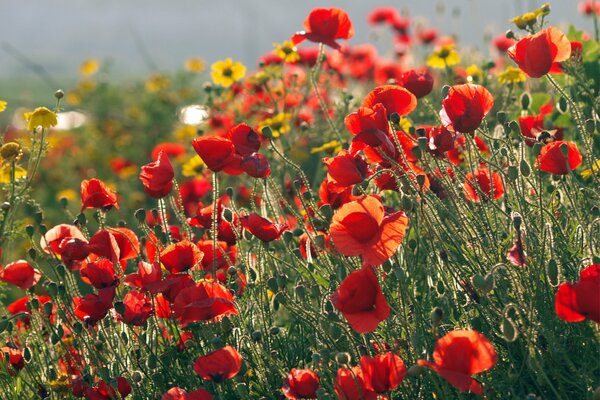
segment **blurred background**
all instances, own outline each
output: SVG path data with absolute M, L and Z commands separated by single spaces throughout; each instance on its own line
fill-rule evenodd
M 50 95 L 56 87 L 67 88 L 76 81 L 82 60 L 96 57 L 107 68 L 111 81 L 121 81 L 155 72 L 167 72 L 182 68 L 186 59 L 194 56 L 203 58 L 208 64 L 227 57 L 244 62 L 251 70 L 259 56 L 271 51 L 273 42 L 282 42 L 302 27 L 303 21 L 313 7 L 342 7 L 348 12 L 355 26 L 355 36 L 350 43 L 360 43 L 374 39 L 378 32 L 366 24 L 366 14 L 377 6 L 388 5 L 396 7 L 419 23 L 437 28 L 442 35 L 455 34 L 462 46 L 468 45 L 486 51 L 490 37 L 505 31 L 510 25 L 509 20 L 516 15 L 540 6 L 544 1 L 514 0 L 365 1 L 267 0 L 169 0 L 114 0 L 90 1 L 74 0 L 30 1 L 0 0 L 0 13 L 3 17 L 0 26 L 0 97 L 13 103 L 17 101 L 24 105 L 38 100 L 41 95 L 51 101 Z M 584 29 L 591 30 L 592 22 L 578 14 L 576 0 L 553 0 L 550 21 L 561 26 L 560 21 L 569 21 Z

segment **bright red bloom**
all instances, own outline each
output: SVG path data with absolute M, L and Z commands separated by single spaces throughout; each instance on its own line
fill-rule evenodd
M 98 179 L 92 179 L 90 180 L 83 180 L 81 183 L 81 196 L 82 204 L 81 211 L 82 211 L 88 208 L 107 209 L 112 207 L 119 208 L 117 202 L 117 194 L 107 187 L 105 183 Z
M 245 156 L 240 163 L 240 167 L 250 176 L 256 178 L 266 178 L 271 175 L 271 170 L 270 165 L 268 159 L 264 155 L 257 153 L 252 153 L 252 154 Z
M 40 246 L 45 252 L 50 253 L 51 250 L 56 254 L 62 255 L 59 247 L 62 241 L 70 238 L 77 239 L 81 242 L 87 243 L 87 239 L 79 229 L 73 225 L 63 224 L 55 226 L 47 231 L 41 239 L 40 242 Z M 87 257 L 86 253 L 81 259 Z
M 349 154 L 347 150 L 343 150 L 335 157 L 327 157 L 322 160 L 327 167 L 328 173 L 327 178 L 330 183 L 335 185 L 342 189 L 360 183 L 368 176 L 368 165 L 361 156 Z
M 138 326 L 143 325 L 151 315 L 153 310 L 150 296 L 134 289 L 123 297 L 124 311 L 122 316 L 125 323 Z
M 428 147 L 432 154 L 439 158 L 443 158 L 446 152 L 454 149 L 454 146 L 456 138 L 456 134 L 448 129 L 442 125 L 438 126 L 432 127 L 424 127 L 428 141 Z
M 335 308 L 341 312 L 353 329 L 359 333 L 365 333 L 374 331 L 380 322 L 386 320 L 390 314 L 390 309 L 372 267 L 365 267 L 360 270 L 353 272 L 345 278 L 338 288 L 336 292 L 331 295 L 330 299 Z
M 340 400 L 374 400 L 377 398 L 377 394 L 373 391 L 366 388 L 365 382 L 362 369 L 358 366 L 351 369 L 343 368 L 338 369 L 334 388 L 337 395 Z
M 401 82 L 402 86 L 409 90 L 410 92 L 414 94 L 417 99 L 421 98 L 427 95 L 432 91 L 434 82 L 433 77 L 427 69 L 420 70 L 416 70 L 412 69 L 403 73 L 401 78 Z
M 183 272 L 200 264 L 204 254 L 194 243 L 187 241 L 182 241 L 170 245 L 160 252 L 160 261 L 170 273 L 178 273 Z
M 600 264 L 594 264 L 587 267 L 580 272 L 580 279 L 577 283 L 571 284 L 566 282 L 561 284 L 555 296 L 555 310 L 559 318 L 569 322 L 580 322 L 588 319 L 600 324 Z
M 563 32 L 554 27 L 550 27 L 531 35 L 523 38 L 508 49 L 507 53 L 511 59 L 516 62 L 521 70 L 531 77 L 538 78 L 550 72 L 553 63 L 565 61 L 571 56 L 571 44 Z
M 373 9 L 367 16 L 367 20 L 370 25 L 374 25 L 383 23 L 391 25 L 397 20 L 401 18 L 400 14 L 396 8 L 387 6 L 383 6 Z
M 292 368 L 283 384 L 282 390 L 286 398 L 291 399 L 312 399 L 317 398 L 316 392 L 319 387 L 319 378 L 314 371 L 307 369 L 300 369 Z
M 82 298 L 77 297 L 73 299 L 75 311 L 74 312 L 77 317 L 88 324 L 93 325 L 98 321 L 104 318 L 113 306 L 112 301 L 113 303 L 115 292 L 115 287 L 111 287 L 105 288 L 99 290 L 98 294 L 88 294 Z
M 336 210 L 344 204 L 353 200 L 354 200 L 354 196 L 352 194 L 352 189 L 353 188 L 349 187 L 340 192 L 339 192 L 337 187 L 329 182 L 326 177 L 323 181 L 319 188 L 319 200 L 318 206 L 325 204 L 331 204 L 332 209 Z
M 226 242 L 230 245 L 235 245 L 238 240 L 234 231 L 234 226 L 237 230 L 239 224 L 237 214 L 234 214 L 233 220 L 231 223 L 222 218 L 225 203 L 229 200 L 224 196 L 217 200 L 217 239 Z M 207 229 L 211 229 L 212 225 L 213 207 L 210 205 L 200 209 L 197 215 L 191 218 L 188 218 L 188 222 L 191 226 Z
M 32 311 L 29 307 L 29 303 L 33 298 L 26 296 L 18 299 L 6 306 L 6 310 L 13 316 L 20 313 L 24 313 L 17 318 L 17 328 L 20 332 L 22 328 L 29 329 L 30 325 L 30 316 Z M 35 310 L 40 312 L 42 307 L 45 303 L 51 302 L 51 298 L 48 296 L 39 295 L 41 296 L 35 296 L 39 302 L 40 306 L 40 310 Z M 51 322 L 53 321 L 55 312 L 56 306 L 53 306 L 53 311 L 49 318 Z
M 4 267 L 0 267 L 0 280 L 7 283 L 14 285 L 24 290 L 26 290 L 34 286 L 40 279 L 41 275 L 40 271 L 33 267 L 25 260 L 19 260 L 8 264 Z
M 358 135 L 362 133 L 371 133 L 379 131 L 387 135 L 389 132 L 389 125 L 387 119 L 387 115 L 385 107 L 381 103 L 377 103 L 372 108 L 366 107 L 359 107 L 357 111 L 346 116 L 344 120 L 347 130 L 353 135 Z
M 330 234 L 336 249 L 345 256 L 362 256 L 364 265 L 380 265 L 394 254 L 402 242 L 408 223 L 408 217 L 402 212 L 385 213 L 383 205 L 377 196 L 365 196 L 354 201 L 343 205 L 334 214 L 330 228 Z
M 203 356 L 198 357 L 194 365 L 194 371 L 201 377 L 206 380 L 211 380 L 218 383 L 236 376 L 241 368 L 242 358 L 241 354 L 234 348 L 230 346 L 226 346 Z
M 296 32 L 290 40 L 296 45 L 306 40 L 313 42 L 322 43 L 327 45 L 335 49 L 339 49 L 340 45 L 336 41 L 336 39 L 350 39 L 354 34 L 352 24 L 346 12 L 338 8 L 314 8 L 304 22 L 305 31 Z
M 98 289 L 114 286 L 118 283 L 118 279 L 115 273 L 114 263 L 107 259 L 103 258 L 97 260 L 83 263 L 79 270 L 81 278 L 84 282 L 93 286 Z
M 174 171 L 171 163 L 165 151 L 160 151 L 157 160 L 141 167 L 141 171 L 139 176 L 144 186 L 145 192 L 150 196 L 157 199 L 165 197 L 171 192 L 173 185 Z
M 240 220 L 242 227 L 264 242 L 272 241 L 278 239 L 284 231 L 288 229 L 287 225 L 273 223 L 267 219 L 262 217 L 255 212 L 254 212 L 240 218 Z
M 464 183 L 463 192 L 467 200 L 474 202 L 480 202 L 492 199 L 496 200 L 502 197 L 505 191 L 501 176 L 496 172 L 492 171 L 490 176 L 489 168 L 482 167 L 477 170 L 466 175 Z
M 138 273 L 134 273 L 127 275 L 124 279 L 124 283 L 130 286 L 142 289 L 147 290 L 147 286 L 160 281 L 162 278 L 162 271 L 158 262 L 151 263 L 142 261 L 138 262 Z
M 592 0 L 587 0 L 579 3 L 578 8 L 580 12 L 581 13 L 585 15 L 591 16 L 595 13 L 596 15 L 600 15 L 600 2 Z
M 537 164 L 541 171 L 559 175 L 566 175 L 572 170 L 576 169 L 582 162 L 582 156 L 575 143 L 564 141 L 555 141 L 543 146 L 536 160 Z M 567 157 L 564 156 L 562 149 L 566 149 Z
M 501 53 L 505 53 L 509 48 L 513 46 L 516 42 L 515 40 L 511 38 L 507 38 L 505 34 L 500 34 L 493 39 L 493 43 L 497 50 Z
M 110 400 L 118 398 L 125 398 L 131 393 L 132 389 L 130 384 L 125 378 L 121 377 L 117 377 L 116 380 L 116 387 L 115 387 L 103 380 L 100 380 L 97 388 L 87 387 L 84 392 L 84 394 L 87 400 Z
M 25 365 L 23 355 L 23 351 L 9 346 L 5 346 L 0 349 L 1 362 L 6 362 L 7 360 L 9 365 L 10 363 L 10 368 L 6 368 L 8 373 L 14 376 L 18 371 L 22 369 Z M 9 356 L 5 358 L 5 354 Z
M 365 98 L 362 105 L 364 107 L 373 108 L 376 104 L 381 103 L 386 110 L 388 118 L 392 113 L 396 113 L 400 116 L 407 115 L 415 109 L 417 105 L 417 100 L 414 94 L 405 88 L 397 85 L 382 85 L 369 92 Z
M 221 316 L 233 314 L 238 314 L 234 304 L 231 292 L 226 288 L 218 283 L 213 282 L 201 281 L 195 285 L 184 288 L 178 294 L 173 304 L 173 309 L 175 317 L 182 323 L 186 323 L 212 320 Z
M 407 372 L 404 362 L 399 356 L 391 352 L 377 355 L 373 357 L 362 356 L 360 360 L 361 367 L 363 374 L 366 388 L 375 392 L 381 394 L 394 389 L 402 382 Z
M 236 259 L 236 250 L 235 246 L 229 246 L 225 241 L 217 241 L 216 258 L 216 263 L 214 257 L 214 249 L 212 240 L 202 240 L 197 243 L 198 248 L 205 254 L 201 261 L 202 268 L 207 272 L 212 272 L 215 265 L 217 269 L 226 269 L 231 265 L 235 265 Z
M 472 84 L 454 85 L 450 88 L 446 97 L 442 102 L 443 107 L 439 114 L 445 127 L 447 127 L 451 125 L 456 132 L 467 133 L 474 132 L 480 125 L 485 116 L 489 113 L 494 104 L 494 100 L 490 92 L 483 86 Z
M 378 60 L 374 67 L 374 80 L 376 84 L 380 85 L 387 84 L 391 80 L 398 82 L 402 81 L 401 80 L 402 74 L 402 67 L 398 63 L 398 62 L 382 60 Z
M 177 158 L 186 154 L 187 148 L 183 144 L 177 143 L 166 142 L 164 143 L 160 143 L 156 145 L 153 149 L 151 153 L 151 159 L 156 162 L 160 157 L 160 153 L 164 153 L 166 156 L 170 157 Z
M 492 368 L 497 363 L 497 354 L 493 346 L 483 334 L 473 330 L 456 330 L 450 332 L 437 341 L 433 354 L 434 363 L 424 360 L 418 360 L 419 365 L 429 367 L 462 392 L 470 391 L 481 396 L 484 390 L 480 383 L 471 376 Z
M 199 138 L 194 138 L 192 144 L 196 152 L 211 171 L 217 172 L 222 170 L 228 174 L 233 175 L 238 175 L 243 172 L 239 166 L 241 159 L 235 152 L 233 143 L 228 139 L 221 137 L 197 137 Z
M 188 392 L 178 387 L 173 387 L 164 394 L 161 398 L 161 400 L 213 400 L 212 394 L 203 389 L 198 389 L 192 392 Z
M 525 144 L 531 147 L 536 143 L 538 136 L 541 132 L 545 131 L 544 126 L 544 122 L 545 114 L 541 114 L 537 115 L 532 115 L 519 117 L 518 121 L 520 126 L 521 134 L 523 135 Z M 553 136 L 557 140 L 561 140 L 563 136 L 562 129 L 557 129 Z M 552 130 L 547 132 L 552 133 Z

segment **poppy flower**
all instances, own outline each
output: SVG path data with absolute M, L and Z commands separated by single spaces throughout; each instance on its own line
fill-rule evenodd
M 524 267 L 526 264 L 526 254 L 523 248 L 523 242 L 519 232 L 518 235 L 514 242 L 512 247 L 508 251 L 506 258 L 509 262 L 515 266 L 520 267 Z
M 335 157 L 327 157 L 322 160 L 327 167 L 328 174 L 327 178 L 329 182 L 343 190 L 343 188 L 360 183 L 368 176 L 368 166 L 364 159 L 358 155 L 353 155 L 344 150 L 343 150 Z
M 86 399 L 91 400 L 109 400 L 117 398 L 125 398 L 131 393 L 132 389 L 130 384 L 125 378 L 121 377 L 117 377 L 115 380 L 116 387 L 115 387 L 104 380 L 100 380 L 98 384 L 97 388 L 87 387 L 84 392 Z
M 192 144 L 196 152 L 211 171 L 218 172 L 226 168 L 231 171 L 230 166 L 240 162 L 241 160 L 235 153 L 233 143 L 228 139 L 221 137 L 198 137 L 193 139 Z M 238 176 L 243 171 L 239 171 Z
M 83 242 L 87 243 L 87 239 L 79 229 L 73 225 L 63 224 L 59 224 L 48 230 L 43 236 L 40 241 L 40 247 L 47 253 L 53 252 L 60 255 L 61 253 L 59 246 L 64 239 L 73 238 Z M 87 253 L 85 256 L 81 259 L 87 257 Z
M 394 389 L 402 382 L 407 372 L 404 362 L 399 356 L 391 352 L 377 355 L 373 357 L 362 356 L 360 362 L 363 373 L 365 385 L 367 389 L 372 390 L 378 394 L 381 394 Z
M 212 240 L 201 240 L 197 242 L 198 248 L 205 254 L 201 261 L 202 268 L 207 272 L 212 272 L 215 265 L 217 269 L 227 269 L 230 265 L 235 265 L 236 259 L 236 247 L 228 245 L 225 241 L 217 241 L 216 256 L 216 261 L 214 257 L 215 254 Z
M 143 325 L 151 315 L 153 310 L 150 296 L 139 291 L 134 290 L 127 293 L 123 298 L 124 310 L 122 316 L 125 323 L 137 326 Z
M 337 187 L 329 182 L 326 177 L 323 181 L 319 188 L 319 200 L 318 207 L 324 204 L 328 204 L 335 210 L 342 206 L 344 204 L 353 200 L 354 200 L 354 196 L 352 194 L 352 187 L 349 187 L 340 192 Z
M 23 351 L 19 349 L 8 346 L 3 346 L 5 347 L 0 348 L 0 356 L 2 356 L 1 362 L 2 361 L 6 363 L 7 361 L 11 368 L 7 368 L 5 367 L 10 376 L 14 376 L 16 372 L 17 372 L 23 368 L 25 364 L 23 356 Z
M 211 380 L 214 382 L 218 383 L 236 376 L 240 370 L 242 361 L 242 356 L 236 349 L 231 346 L 227 346 L 202 356 L 198 357 L 194 365 L 194 371 L 201 377 L 206 380 Z
M 582 156 L 575 143 L 560 140 L 549 143 L 542 148 L 536 160 L 537 164 L 541 171 L 559 175 L 566 175 L 572 170 L 576 169 L 582 162 Z M 562 153 L 567 152 L 567 157 Z
M 335 392 L 340 400 L 375 400 L 378 394 L 371 390 L 366 388 L 363 372 L 360 366 L 356 366 L 351 369 L 345 368 L 339 368 L 336 377 L 336 381 L 334 387 Z
M 156 162 L 160 157 L 160 153 L 165 153 L 166 156 L 176 158 L 186 155 L 187 149 L 183 144 L 166 142 L 167 143 L 160 143 L 156 145 L 153 149 L 151 153 L 151 159 Z
M 409 90 L 410 92 L 414 94 L 417 99 L 421 98 L 427 95 L 432 91 L 434 82 L 433 77 L 427 69 L 419 70 L 412 69 L 403 73 L 401 77 L 401 82 L 402 86 Z
M 104 209 L 108 209 L 112 207 L 118 208 L 116 193 L 107 187 L 105 183 L 98 179 L 93 179 L 89 180 L 83 180 L 81 183 L 81 191 L 80 189 L 82 204 L 81 211 L 89 208 Z
M 88 324 L 93 325 L 98 321 L 104 318 L 113 306 L 112 301 L 113 303 L 115 292 L 115 287 L 111 287 L 105 288 L 99 290 L 98 294 L 88 294 L 81 298 L 77 297 L 73 299 L 74 305 L 74 312 L 77 317 Z
M 159 282 L 162 278 L 162 271 L 158 262 L 150 263 L 151 262 L 140 261 L 138 264 L 138 273 L 132 273 L 128 275 L 124 278 L 124 283 L 129 286 L 147 290 L 146 286 L 153 283 Z
M 264 155 L 257 153 L 252 153 L 252 154 L 245 156 L 240 163 L 240 167 L 250 176 L 256 178 L 268 178 L 271 174 L 271 170 L 270 165 L 268 159 Z
M 157 160 L 141 167 L 141 171 L 139 177 L 143 184 L 145 192 L 150 196 L 156 199 L 162 198 L 166 196 L 171 192 L 173 185 L 174 171 L 171 163 L 165 151 L 160 151 Z
M 90 253 L 100 257 L 106 258 L 115 263 L 120 261 L 121 250 L 115 236 L 108 229 L 103 229 L 98 231 L 91 237 L 89 242 L 85 246 Z
M 233 215 L 233 220 L 231 223 L 223 219 L 224 203 L 229 200 L 225 195 L 217 200 L 217 239 L 220 241 L 225 241 L 229 245 L 236 245 L 237 239 L 234 228 L 239 226 L 237 213 Z M 207 229 L 212 229 L 213 209 L 212 205 L 201 208 L 195 216 L 187 220 L 190 226 Z
M 416 108 L 417 102 L 415 95 L 405 88 L 397 85 L 383 85 L 377 87 L 368 93 L 364 100 L 363 99 L 362 107 L 372 108 L 379 103 L 383 105 L 386 111 L 388 117 L 393 113 L 403 116 L 408 114 Z
M 456 138 L 456 134 L 448 129 L 442 125 L 438 126 L 432 127 L 425 127 L 426 136 L 428 139 L 428 148 L 433 155 L 439 158 L 443 158 L 446 152 L 453 150 Z
M 475 171 L 467 173 L 464 182 L 463 192 L 467 200 L 478 203 L 484 201 L 492 199 L 496 200 L 500 198 L 504 195 L 504 188 L 501 176 L 496 172 L 492 171 L 490 172 L 489 168 L 482 167 Z
M 457 132 L 465 133 L 474 132 L 480 125 L 484 118 L 491 110 L 494 104 L 494 100 L 490 92 L 483 86 L 472 84 L 463 84 L 450 87 L 447 95 L 442 102 L 443 107 L 439 114 L 445 127 L 451 126 Z
M 267 219 L 254 212 L 240 218 L 240 221 L 243 228 L 264 242 L 269 242 L 278 239 L 284 231 L 288 229 L 287 225 L 273 223 Z
M 493 39 L 493 41 L 494 47 L 501 53 L 505 53 L 509 48 L 513 46 L 516 42 L 515 40 L 511 38 L 507 38 L 505 34 L 501 34 L 497 36 Z
M 345 278 L 338 288 L 336 292 L 331 295 L 330 299 L 335 308 L 341 312 L 353 329 L 359 333 L 365 333 L 374 331 L 380 322 L 388 318 L 390 312 L 390 308 L 384 296 L 376 275 L 375 274 L 372 267 L 364 267 L 363 269 L 353 272 Z
M 580 272 L 580 278 L 578 282 L 571 284 L 567 282 L 561 284 L 555 296 L 555 311 L 559 318 L 569 322 L 580 322 L 588 319 L 600 324 L 600 264 L 594 264 L 587 267 Z
M 365 132 L 381 131 L 387 135 L 389 132 L 389 127 L 386 110 L 383 104 L 377 102 L 372 108 L 368 107 L 359 107 L 357 111 L 346 116 L 344 122 L 347 129 L 353 136 Z
M 313 42 L 322 43 L 338 50 L 340 46 L 335 39 L 350 39 L 354 34 L 352 24 L 346 12 L 338 8 L 314 8 L 304 22 L 305 31 L 296 32 L 290 40 L 296 45 L 306 40 Z
M 408 217 L 402 212 L 385 213 L 383 205 L 377 196 L 366 196 L 342 205 L 333 216 L 330 228 L 330 234 L 336 249 L 345 256 L 362 256 L 364 265 L 380 265 L 391 257 L 396 251 L 402 242 L 408 223 Z
M 97 260 L 83 263 L 79 270 L 81 278 L 84 282 L 93 286 L 98 289 L 114 286 L 118 283 L 118 279 L 115 273 L 114 264 L 108 259 L 103 258 Z
M 316 392 L 320 385 L 320 381 L 315 372 L 309 369 L 300 369 L 292 368 L 284 381 L 282 389 L 286 398 L 291 399 L 313 399 L 317 398 Z
M 226 288 L 218 283 L 205 281 L 202 281 L 192 286 L 189 286 L 181 290 L 177 295 L 173 304 L 173 311 L 176 318 L 182 323 L 186 323 L 211 320 L 221 316 L 232 314 L 238 314 L 234 304 L 231 292 Z
M 178 387 L 174 387 L 169 389 L 166 393 L 162 395 L 161 400 L 213 400 L 212 394 L 203 389 L 198 389 L 192 392 L 186 392 L 185 390 Z
M 520 126 L 521 134 L 523 135 L 525 144 L 531 147 L 537 142 L 538 136 L 541 132 L 546 131 L 544 127 L 544 122 L 545 114 L 542 113 L 538 115 L 532 115 L 519 117 L 518 121 Z M 554 131 L 547 131 L 550 133 L 554 132 L 553 139 L 558 140 L 562 140 L 563 134 L 562 129 L 557 129 Z
M 12 315 L 14 316 L 18 314 L 22 314 L 17 318 L 17 328 L 20 332 L 22 328 L 29 329 L 31 320 L 30 317 L 32 310 L 29 308 L 32 297 L 26 296 L 18 299 L 6 306 L 6 310 Z M 49 302 L 51 302 L 51 298 L 48 296 L 39 295 L 41 296 L 33 296 L 39 301 L 40 307 L 40 312 L 43 305 Z M 53 311 L 49 318 L 52 323 L 56 307 L 57 306 L 53 306 Z
M 484 390 L 480 383 L 471 376 L 492 368 L 497 363 L 497 354 L 493 346 L 483 334 L 473 330 L 456 330 L 450 332 L 437 341 L 433 354 L 434 363 L 424 360 L 418 360 L 418 365 L 429 367 L 462 392 L 470 391 L 481 396 Z
M 563 33 L 555 27 L 549 27 L 534 34 L 523 38 L 516 43 L 507 50 L 508 56 L 515 61 L 521 70 L 531 77 L 538 78 L 550 72 L 553 63 L 565 61 L 571 56 L 571 43 Z
M 8 264 L 4 267 L 0 267 L 0 280 L 7 283 L 14 285 L 24 290 L 26 290 L 34 286 L 40 279 L 41 275 L 40 271 L 33 267 L 25 260 L 19 260 Z
M 370 25 L 374 25 L 383 23 L 391 25 L 395 21 L 400 18 L 400 14 L 396 8 L 387 6 L 381 6 L 372 10 L 367 16 L 367 20 Z
M 194 243 L 187 241 L 182 241 L 170 245 L 160 252 L 160 261 L 169 272 L 174 273 L 178 273 L 183 272 L 200 264 L 204 254 Z

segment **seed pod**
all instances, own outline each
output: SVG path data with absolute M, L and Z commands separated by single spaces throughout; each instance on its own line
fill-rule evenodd
M 527 177 L 530 175 L 531 171 L 530 167 L 527 161 L 523 159 L 523 160 L 520 161 L 519 167 L 521 175 L 525 176 L 523 177 Z
M 512 319 L 504 317 L 500 326 L 503 338 L 508 342 L 513 342 L 517 339 L 518 335 L 518 330 L 516 325 Z
M 559 283 L 559 270 L 557 262 L 553 259 L 550 259 L 547 264 L 546 266 L 546 270 L 548 277 L 549 283 L 554 287 L 558 285 Z
M 532 99 L 531 100 L 531 95 L 527 92 L 523 92 L 523 93 L 520 98 L 520 100 L 521 106 L 523 110 L 528 110 L 530 107 Z
M 516 166 L 512 165 L 510 166 L 509 166 L 507 170 L 507 174 L 509 179 L 514 182 L 515 181 L 518 179 L 518 170 Z

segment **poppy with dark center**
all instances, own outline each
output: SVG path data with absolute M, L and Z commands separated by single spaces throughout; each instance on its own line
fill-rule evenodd
M 345 256 L 362 256 L 364 265 L 380 265 L 391 257 L 396 251 L 402 242 L 408 223 L 408 217 L 402 212 L 396 212 L 386 213 L 380 199 L 374 196 L 366 196 L 342 205 L 333 216 L 330 228 L 330 234 L 336 249 Z
M 214 137 L 198 137 L 193 139 L 192 144 L 196 152 L 211 171 L 216 172 L 223 171 L 230 175 L 239 175 L 244 171 L 238 166 L 242 159 L 235 151 L 233 143 L 226 138 L 213 136 Z
M 179 292 L 176 297 L 172 307 L 175 317 L 182 323 L 187 323 L 201 321 L 209 321 L 227 315 L 238 313 L 233 302 L 233 297 L 230 291 L 219 283 L 202 281 L 194 285 L 186 287 Z
M 138 272 L 127 275 L 124 279 L 124 283 L 129 286 L 135 287 L 141 289 L 148 290 L 147 286 L 161 281 L 162 277 L 162 271 L 158 262 L 151 263 L 143 261 L 138 261 Z
M 343 150 L 335 157 L 327 157 L 323 159 L 323 161 L 327 168 L 328 173 L 327 178 L 329 182 L 339 188 L 340 191 L 347 187 L 360 183 L 368 176 L 368 165 L 361 156 L 349 154 L 347 150 Z
M 473 330 L 456 330 L 450 332 L 437 341 L 433 354 L 434 362 L 423 360 L 418 360 L 418 365 L 429 367 L 462 392 L 470 391 L 479 395 L 483 395 L 483 389 L 480 383 L 471 376 L 480 373 L 493 367 L 497 361 L 497 354 L 493 346 L 483 334 Z
M 118 283 L 118 279 L 115 273 L 114 264 L 110 260 L 103 258 L 94 261 L 84 262 L 79 270 L 81 278 L 85 283 L 89 284 L 98 289 L 114 286 Z
M 288 227 L 284 224 L 276 224 L 254 212 L 240 218 L 240 222 L 243 228 L 264 242 L 268 242 L 279 239 L 281 235 Z
M 320 386 L 320 382 L 319 378 L 315 372 L 309 369 L 300 369 L 292 368 L 284 381 L 282 389 L 285 397 L 289 399 L 317 399 L 317 390 Z
M 174 171 L 171 163 L 165 151 L 160 151 L 157 160 L 141 167 L 141 171 L 139 177 L 143 184 L 145 192 L 150 196 L 156 199 L 162 198 L 166 196 L 171 192 L 173 185 Z
M 152 303 L 150 296 L 142 292 L 134 290 L 127 293 L 123 298 L 124 310 L 122 317 L 124 322 L 130 325 L 138 326 L 143 325 L 152 314 L 153 310 Z
M 588 319 L 600 324 L 600 264 L 594 264 L 587 267 L 580 272 L 580 278 L 578 282 L 572 284 L 567 282 L 561 284 L 555 296 L 555 311 L 559 318 L 569 322 L 580 322 Z
M 403 380 L 407 372 L 404 362 L 399 356 L 391 352 L 377 355 L 373 357 L 362 356 L 360 360 L 361 367 L 363 374 L 366 388 L 372 390 L 378 394 L 382 394 L 399 386 Z
M 560 140 L 549 143 L 542 148 L 536 160 L 537 165 L 541 171 L 547 172 L 558 175 L 565 175 L 579 166 L 582 162 L 583 158 L 575 143 Z
M 478 203 L 483 201 L 496 200 L 502 197 L 505 191 L 501 176 L 496 172 L 492 171 L 488 168 L 482 167 L 475 171 L 467 173 L 464 182 L 463 192 L 467 200 Z
M 102 209 L 107 210 L 113 207 L 118 208 L 116 193 L 107 187 L 105 183 L 98 179 L 93 179 L 89 180 L 83 180 L 81 183 L 81 187 L 80 191 L 82 203 L 81 211 L 90 208 Z
M 442 108 L 440 115 L 443 125 L 452 129 L 457 132 L 466 133 L 474 132 L 481 124 L 486 115 L 490 112 L 494 104 L 494 100 L 491 94 L 485 87 L 474 84 L 453 85 L 449 90 L 447 95 L 442 102 Z
M 268 178 L 271 174 L 271 170 L 270 165 L 268 159 L 264 155 L 257 153 L 252 153 L 252 154 L 245 156 L 240 163 L 240 167 L 250 176 L 256 178 Z
M 174 273 L 180 273 L 199 265 L 204 255 L 204 254 L 194 243 L 187 241 L 182 241 L 170 245 L 161 251 L 160 256 L 160 261 L 169 272 Z
M 32 266 L 25 260 L 19 260 L 8 264 L 4 267 L 0 267 L 0 281 L 2 281 L 16 286 L 24 290 L 26 290 L 34 286 L 40 279 L 41 275 L 40 271 Z
M 363 372 L 361 366 L 357 366 L 350 369 L 348 368 L 339 368 L 336 377 L 336 381 L 334 387 L 335 392 L 340 400 L 377 400 L 377 394 L 372 390 L 366 388 Z
M 338 8 L 314 8 L 304 22 L 305 31 L 296 32 L 290 40 L 296 45 L 306 40 L 327 45 L 335 49 L 339 49 L 340 45 L 335 41 L 338 39 L 350 39 L 354 34 L 352 23 L 349 18 L 346 12 Z
M 194 365 L 194 371 L 201 377 L 206 380 L 211 380 L 216 383 L 219 383 L 227 379 L 230 379 L 237 375 L 240 370 L 242 361 L 242 356 L 236 349 L 231 346 L 227 346 L 202 356 L 198 357 Z
M 377 104 L 382 104 L 389 118 L 394 112 L 400 116 L 404 116 L 412 112 L 417 107 L 417 100 L 414 94 L 404 87 L 396 85 L 383 85 L 377 87 L 367 94 L 362 104 L 362 107 L 372 108 Z
M 359 333 L 365 333 L 374 331 L 380 322 L 388 318 L 390 312 L 390 308 L 384 296 L 376 275 L 375 274 L 372 267 L 364 267 L 363 269 L 353 272 L 345 278 L 338 288 L 336 292 L 331 295 L 330 299 L 335 308 L 341 312 L 353 329 Z
M 389 127 L 386 110 L 383 104 L 378 103 L 373 105 L 373 107 L 359 107 L 357 111 L 347 115 L 344 120 L 345 125 L 347 129 L 351 134 L 356 135 L 365 132 L 382 131 L 386 136 L 389 132 Z
M 426 96 L 432 91 L 434 82 L 433 77 L 428 70 L 424 69 L 420 70 L 411 69 L 403 73 L 401 77 L 401 85 L 410 91 L 418 99 Z
M 565 61 L 571 56 L 571 43 L 563 33 L 555 27 L 549 27 L 534 34 L 523 38 L 513 45 L 507 51 L 508 56 L 515 61 L 521 70 L 531 77 L 538 78 L 550 72 L 553 63 Z

